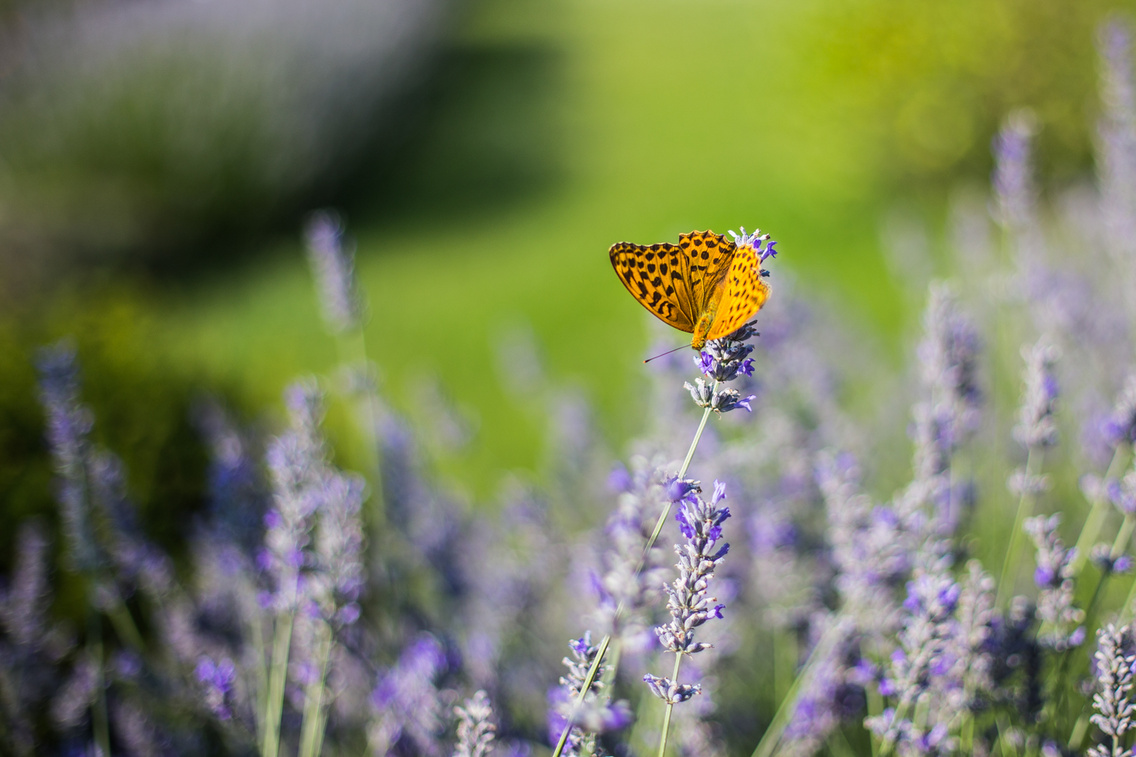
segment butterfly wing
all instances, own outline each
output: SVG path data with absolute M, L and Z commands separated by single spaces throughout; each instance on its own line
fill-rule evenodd
M 731 334 L 751 319 L 762 307 L 769 296 L 770 288 L 760 276 L 760 262 L 753 247 L 744 246 L 736 249 L 720 291 L 721 299 L 718 304 L 716 316 L 706 339 L 718 339 Z
M 682 331 L 692 333 L 697 316 L 689 280 L 687 276 L 690 261 L 679 246 L 667 243 L 646 246 L 620 242 L 611 247 L 609 253 L 611 261 L 617 275 L 631 294 L 652 313 L 668 324 Z
M 689 283 L 693 305 L 692 314 L 695 322 L 707 310 L 712 299 L 730 270 L 730 265 L 737 249 L 733 241 L 724 235 L 718 235 L 711 231 L 693 231 L 679 236 L 679 247 L 683 254 L 680 258 L 681 263 L 685 266 L 684 277 Z

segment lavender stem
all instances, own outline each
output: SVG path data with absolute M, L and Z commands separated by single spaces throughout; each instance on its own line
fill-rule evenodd
M 820 640 L 812 650 L 790 688 L 781 702 L 770 724 L 752 753 L 751 757 L 770 757 L 778 745 L 784 730 L 796 708 L 798 694 L 805 680 L 817 663 L 827 657 L 839 636 L 839 625 L 834 624 L 828 628 Z
M 105 663 L 100 620 L 94 612 L 88 612 L 88 625 L 91 636 L 96 666 L 96 679 L 97 695 L 93 706 L 92 719 L 92 725 L 95 741 L 103 755 L 110 757 L 109 729 L 104 674 Z
M 368 455 L 368 464 L 372 472 L 372 511 L 375 516 L 374 528 L 376 533 L 383 528 L 387 513 L 384 506 L 382 479 L 382 463 L 376 429 L 379 413 L 374 390 L 369 386 L 363 391 L 365 411 L 362 428 Z M 361 323 L 350 330 L 338 334 L 335 340 L 341 364 L 346 366 L 355 365 L 361 370 L 367 371 L 369 366 L 364 329 Z
M 1015 520 L 999 577 L 997 593 L 994 606 L 1000 608 L 1003 604 L 1003 600 L 1012 595 L 1014 585 L 1017 573 L 1017 565 L 1015 561 L 1020 545 L 1024 522 L 1032 513 L 1034 496 L 1030 487 L 1023 487 L 1017 508 Z M 1025 471 L 1027 481 L 1036 474 L 1036 460 L 1035 447 L 1031 445 L 1028 449 Z
M 669 701 L 666 705 L 658 753 L 658 757 L 665 757 L 670 724 L 674 705 L 674 701 Z M 676 653 L 676 658 L 671 678 L 671 680 L 677 683 L 682 657 L 682 653 Z
M 598 646 L 598 650 L 581 687 L 576 703 L 577 708 L 582 705 L 586 694 L 594 684 L 599 666 L 605 657 L 611 642 L 611 635 L 606 633 Z M 669 515 L 672 504 L 669 498 L 645 546 L 635 570 L 635 576 L 639 575 L 645 564 L 648 556 L 659 536 Z M 684 479 L 710 415 L 712 407 L 705 407 L 703 416 L 677 476 L 679 480 Z M 564 728 L 551 757 L 561 757 L 573 724 L 570 719 Z M 623 604 L 621 600 L 614 613 L 612 619 L 613 624 L 622 616 Z M 715 389 L 720 382 L 716 380 L 714 385 Z
M 283 702 L 294 617 L 291 608 L 280 619 L 284 628 L 275 628 L 271 667 L 269 671 L 269 682 L 268 699 L 266 703 L 265 722 L 266 726 L 262 757 L 277 757 L 279 750 L 279 734 L 283 712 Z M 291 607 L 295 603 L 296 580 L 292 580 L 293 599 L 287 606 Z
M 1072 576 L 1078 576 L 1089 556 L 1091 546 L 1097 538 L 1108 512 L 1109 502 L 1107 498 L 1101 494 L 1097 494 L 1093 498 L 1091 511 L 1085 522 L 1075 546 L 1075 552 L 1071 566 Z M 1104 476 L 1103 480 L 1108 480 L 1115 477 L 1121 460 L 1121 446 L 1117 445 L 1112 458 Z
M 318 654 L 319 673 L 314 684 L 307 688 L 315 690 L 307 692 L 301 731 L 301 757 L 314 757 L 318 755 L 324 732 L 323 705 L 323 697 L 331 644 L 330 629 L 325 629 L 318 647 Z

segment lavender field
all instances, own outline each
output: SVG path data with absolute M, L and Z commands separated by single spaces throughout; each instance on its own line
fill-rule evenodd
M 1093 176 L 1044 187 L 1036 158 L 1046 119 L 1026 108 L 1006 112 L 991 148 L 994 168 L 987 189 L 953 195 L 943 234 L 909 218 L 885 223 L 888 259 L 904 293 L 922 309 L 895 369 L 859 320 L 813 292 L 806 269 L 791 271 L 792 247 L 761 217 L 736 219 L 734 238 L 766 267 L 772 294 L 753 322 L 695 352 L 684 349 L 637 366 L 687 337 L 652 321 L 650 349 L 628 346 L 620 357 L 643 411 L 636 438 L 614 449 L 585 394 L 558 385 L 531 330 L 510 330 L 494 345 L 506 418 L 532 411 L 548 420 L 541 477 L 504 475 L 492 496 L 468 495 L 441 471 L 446 453 L 479 444 L 467 412 L 425 380 L 408 409 L 391 395 L 367 325 L 380 309 L 357 274 L 355 237 L 345 214 L 330 208 L 305 214 L 303 245 L 332 368 L 289 378 L 283 396 L 254 415 L 214 387 L 198 388 L 185 410 L 195 443 L 159 451 L 188 455 L 161 470 L 192 471 L 201 506 L 173 511 L 160 535 L 149 528 L 166 502 L 140 501 L 127 465 L 101 429 L 128 416 L 101 397 L 95 412 L 79 341 L 68 337 L 3 359 L 35 371 L 35 426 L 3 433 L 50 458 L 52 498 L 4 513 L 15 527 L 0 584 L 0 755 L 365 755 L 481 757 L 485 755 L 754 755 L 986 755 L 1036 757 L 1132 755 L 1136 741 L 1136 189 L 1136 44 L 1131 20 L 1115 15 L 1100 24 L 1096 41 L 1100 73 Z M 436 333 L 415 347 L 445 354 L 453 334 Z M 602 296 L 639 309 L 612 277 Z M 116 397 L 146 418 L 145 396 Z

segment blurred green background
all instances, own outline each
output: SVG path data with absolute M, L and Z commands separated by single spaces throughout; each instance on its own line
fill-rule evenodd
M 664 242 L 685 231 L 759 226 L 779 240 L 773 274 L 815 302 L 840 309 L 898 366 L 923 293 L 905 292 L 881 254 L 881 219 L 897 210 L 941 229 L 952 197 L 988 183 L 991 138 L 1009 110 L 1028 105 L 1038 117 L 1041 180 L 1052 188 L 1083 180 L 1089 173 L 1097 104 L 1095 34 L 1107 15 L 1136 5 L 1102 0 L 890 0 L 773 2 L 654 0 L 269 1 L 244 5 L 190 2 L 6 2 L 0 8 L 5 43 L 0 60 L 0 490 L 7 523 L 47 504 L 50 480 L 31 363 L 35 346 L 69 335 L 77 342 L 100 439 L 126 459 L 135 496 L 172 535 L 178 525 L 161 514 L 197 506 L 204 459 L 189 416 L 199 396 L 219 395 L 246 420 L 273 424 L 281 389 L 300 374 L 328 374 L 340 358 L 321 321 L 301 240 L 302 219 L 315 207 L 336 206 L 358 244 L 358 278 L 369 302 L 366 349 L 379 366 L 381 392 L 411 418 L 429 423 L 440 393 L 472 434 L 470 445 L 437 455 L 451 481 L 478 496 L 492 495 L 507 470 L 539 477 L 551 393 L 572 390 L 595 402 L 597 426 L 616 449 L 642 425 L 636 389 L 647 338 L 647 317 L 611 273 L 605 250 L 615 241 Z M 509 382 L 506 346 L 530 334 L 545 365 L 541 386 L 519 398 Z

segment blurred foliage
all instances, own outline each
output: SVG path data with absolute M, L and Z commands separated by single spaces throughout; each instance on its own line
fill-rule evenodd
M 390 148 L 407 99 L 429 63 L 446 20 L 446 1 L 272 0 L 257 3 L 129 2 L 102 0 L 65 9 L 23 4 L 2 15 L 8 51 L 0 80 L 0 231 L 9 240 L 30 240 L 67 261 L 90 255 L 127 255 L 154 266 L 173 255 L 190 261 L 215 258 L 210 247 L 231 248 L 330 194 L 353 174 L 362 155 Z
M 894 192 L 903 188 L 935 189 L 940 194 L 961 180 L 983 180 L 991 167 L 990 141 L 1008 112 L 1028 106 L 1040 122 L 1040 172 L 1063 182 L 1083 176 L 1091 164 L 1098 99 L 1098 69 L 1094 45 L 1099 26 L 1112 12 L 1133 12 L 1136 4 L 1111 0 L 1072 2 L 1065 0 L 967 0 L 946 4 L 912 2 L 908 0 L 875 0 L 870 3 L 837 2 L 820 4 L 809 18 L 815 37 L 809 49 L 816 50 L 811 82 L 817 99 L 844 113 L 842 120 L 869 124 L 870 148 L 880 159 L 879 173 Z
M 82 364 L 82 401 L 90 407 L 95 417 L 94 442 L 125 460 L 129 495 L 136 501 L 144 528 L 163 547 L 178 555 L 184 547 L 185 520 L 204 506 L 207 455 L 194 422 L 193 408 L 203 397 L 203 387 L 184 366 L 171 366 L 154 347 L 160 338 L 140 301 L 128 292 L 117 290 L 92 298 L 61 297 L 48 314 L 0 321 L 0 432 L 0 533 L 6 534 L 1 547 L 9 547 L 18 523 L 33 515 L 54 519 L 58 508 L 54 505 L 53 472 L 45 437 L 44 416 L 36 387 L 35 356 L 38 349 L 63 337 L 75 344 Z M 6 572 L 12 553 L 4 550 L 0 559 L 0 572 Z M 234 399 L 238 393 L 224 393 Z

